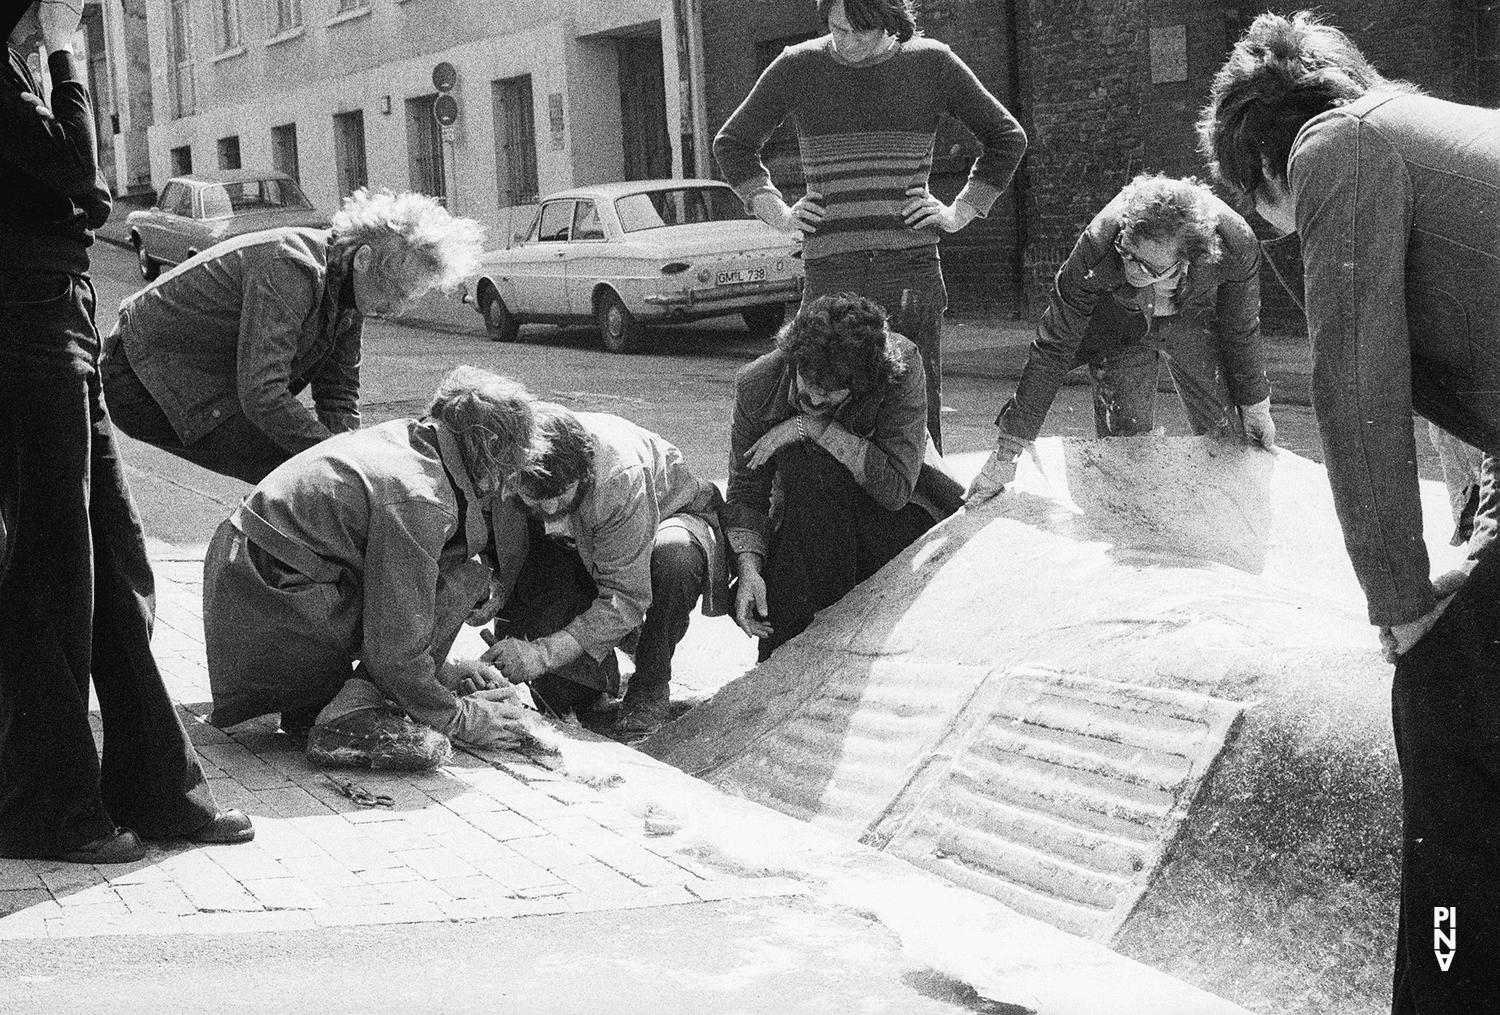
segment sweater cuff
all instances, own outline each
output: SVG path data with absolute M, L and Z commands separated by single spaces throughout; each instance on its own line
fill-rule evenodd
M 978 217 L 985 218 L 1003 191 L 985 181 L 975 178 L 970 178 L 958 194 L 955 200 L 960 200 L 974 208 Z
M 54 86 L 64 82 L 78 80 L 75 57 L 71 50 L 58 50 L 48 55 L 48 68 L 50 77 Z

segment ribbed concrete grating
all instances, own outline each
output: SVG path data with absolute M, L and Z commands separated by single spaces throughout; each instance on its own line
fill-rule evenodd
M 862 840 L 1069 931 L 1098 940 L 1109 940 L 1146 890 L 1204 778 L 1241 713 L 1241 705 L 1195 693 L 1141 687 L 1037 669 L 993 673 L 915 767 L 905 787 L 867 829 Z

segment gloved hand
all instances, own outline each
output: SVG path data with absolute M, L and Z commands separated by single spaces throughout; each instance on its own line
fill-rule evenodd
M 1276 427 L 1270 413 L 1270 396 L 1251 405 L 1244 405 L 1239 407 L 1246 442 L 1258 444 L 1266 450 L 1273 450 L 1275 446 Z
M 502 587 L 497 578 L 492 575 L 489 581 L 490 590 L 489 595 L 485 602 L 475 607 L 466 620 L 467 624 L 471 626 L 483 626 L 493 621 L 505 604 L 508 591 Z
M 479 691 L 511 689 L 512 695 L 516 693 L 497 667 L 477 659 L 448 661 L 438 671 L 437 678 L 446 687 L 459 695 L 471 694 Z
M 1000 493 L 1014 478 L 1019 457 L 1034 447 L 1033 442 L 1020 439 L 1001 430 L 997 434 L 997 449 L 989 456 L 980 472 L 971 483 L 966 494 L 966 504 L 973 505 L 983 503 Z
M 534 739 L 528 730 L 527 721 L 532 714 L 530 710 L 520 705 L 514 688 L 507 687 L 499 690 L 483 691 L 457 698 L 457 714 L 447 731 L 450 737 L 481 747 L 494 748 L 520 747 L 529 745 Z
M 528 683 L 545 674 L 554 672 L 585 654 L 582 645 L 564 629 L 534 641 L 511 638 L 502 639 L 493 643 L 480 660 L 496 664 L 506 679 L 513 683 Z

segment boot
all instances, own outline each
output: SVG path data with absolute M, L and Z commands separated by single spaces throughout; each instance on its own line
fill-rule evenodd
M 422 770 L 435 768 L 448 762 L 452 755 L 451 743 L 446 736 L 424 725 L 410 721 L 397 709 L 386 707 L 361 709 L 313 726 L 308 736 L 306 755 L 314 764 L 329 767 L 365 767 L 376 769 Z

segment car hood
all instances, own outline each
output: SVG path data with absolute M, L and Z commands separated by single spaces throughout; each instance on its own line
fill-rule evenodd
M 298 227 L 327 228 L 331 225 L 328 216 L 314 209 L 300 211 L 280 211 L 276 210 L 239 215 L 210 224 L 224 223 L 225 235 L 237 235 L 267 229 L 285 227 Z
M 733 220 L 664 227 L 625 234 L 622 244 L 645 251 L 656 251 L 676 257 L 687 257 L 757 250 L 782 250 L 788 253 L 800 246 L 800 236 L 781 232 L 758 220 Z

